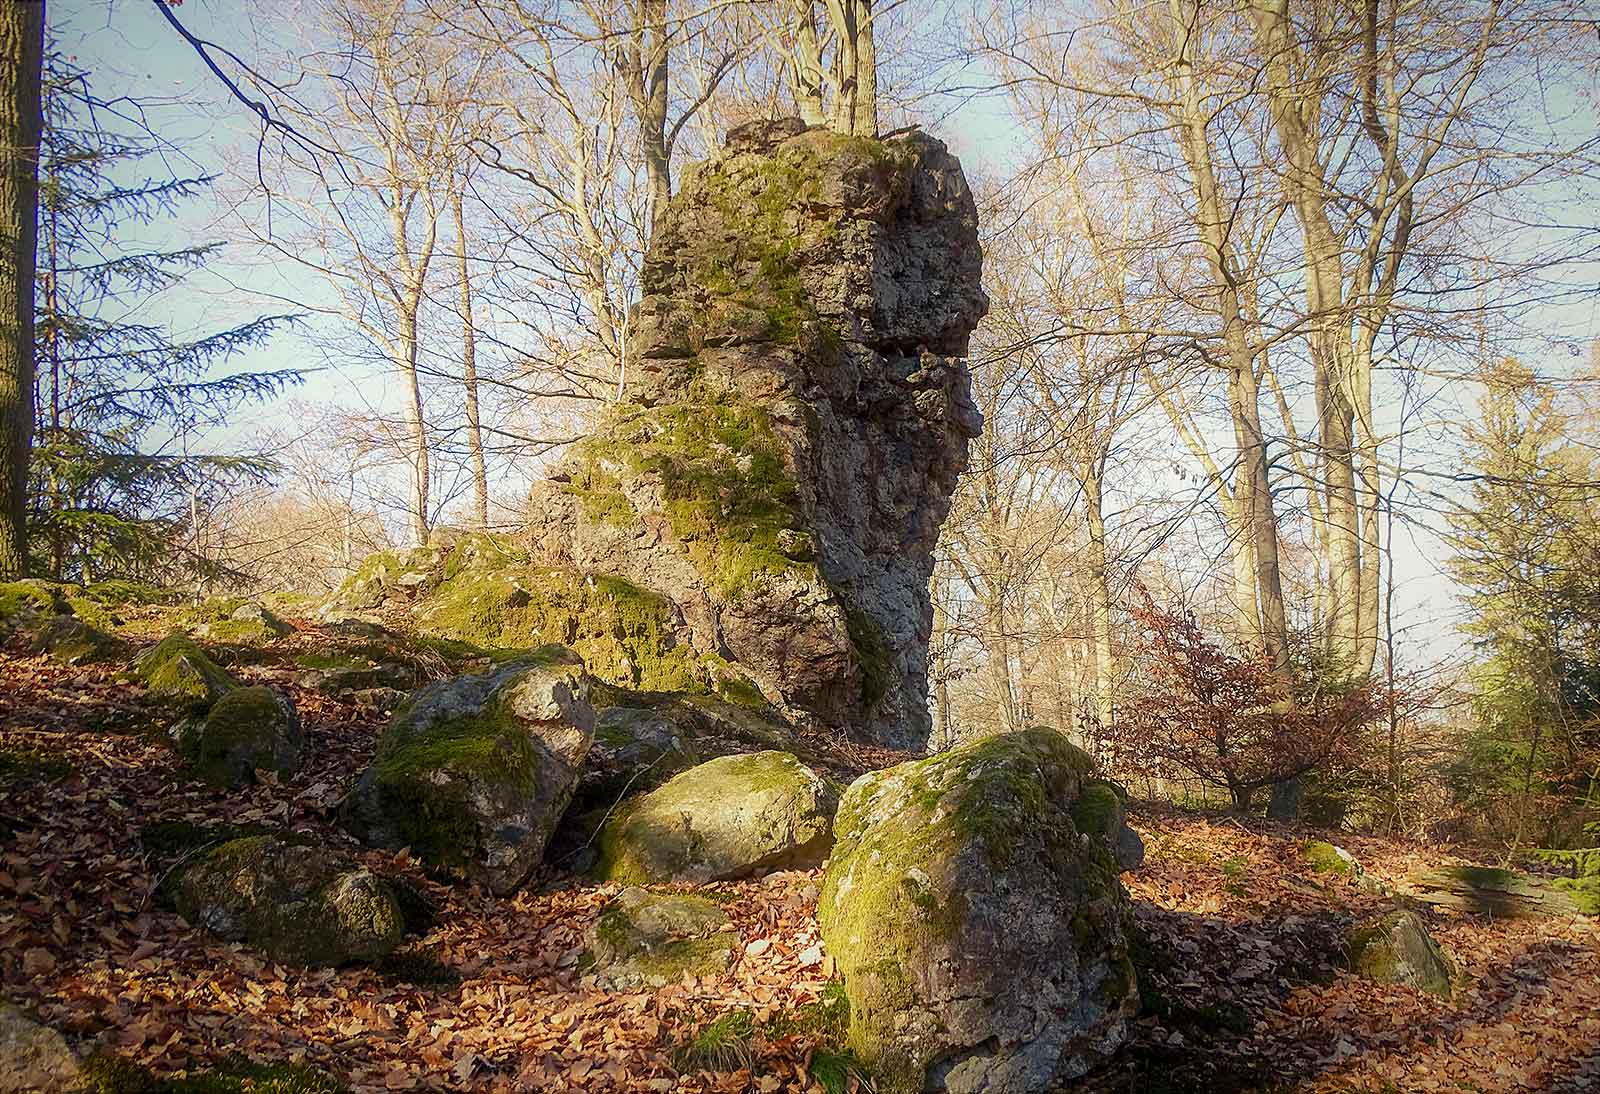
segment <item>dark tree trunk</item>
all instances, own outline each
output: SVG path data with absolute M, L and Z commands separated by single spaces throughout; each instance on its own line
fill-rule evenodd
M 37 231 L 39 146 L 42 130 L 41 86 L 45 8 L 43 0 L 7 0 L 0 4 L 0 154 L 5 160 L 0 175 L 0 277 L 5 302 L 0 307 L 0 578 L 21 576 L 26 567 L 26 521 L 28 471 L 34 411 L 34 298 Z

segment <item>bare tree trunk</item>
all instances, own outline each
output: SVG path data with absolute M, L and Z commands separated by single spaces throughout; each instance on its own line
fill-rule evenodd
M 1089 539 L 1089 570 L 1088 583 L 1091 600 L 1094 691 L 1099 728 L 1103 731 L 1112 727 L 1115 715 L 1115 664 L 1112 651 L 1111 610 L 1106 532 L 1103 516 L 1102 471 L 1106 453 L 1102 450 L 1091 473 L 1086 476 L 1083 484 Z
M 459 188 L 452 195 L 452 212 L 456 236 L 462 327 L 463 379 L 467 425 L 467 441 L 473 477 L 474 523 L 480 531 L 488 528 L 488 500 L 487 475 L 480 420 L 478 379 L 475 356 L 475 330 L 464 221 L 462 192 Z
M 28 473 L 33 423 L 35 373 L 34 306 L 37 227 L 39 148 L 42 130 L 42 69 L 45 2 L 9 0 L 0 6 L 0 153 L 6 160 L 0 178 L 0 259 L 7 265 L 0 277 L 7 297 L 0 318 L 0 438 L 0 578 L 22 576 L 27 564 L 26 526 Z
M 812 0 L 794 0 L 793 19 L 793 41 L 790 59 L 791 75 L 796 102 L 802 119 L 808 126 L 819 126 L 826 124 L 827 118 L 824 107 L 825 76 L 814 18 Z
M 639 125 L 641 148 L 650 195 L 650 214 L 652 227 L 659 222 L 671 195 L 670 150 L 667 135 L 670 48 L 666 0 L 638 0 L 625 57 L 629 93 Z
M 400 316 L 399 357 L 396 363 L 406 386 L 407 408 L 407 423 L 410 437 L 412 468 L 411 526 L 414 545 L 421 546 L 427 543 L 430 531 L 430 456 L 418 370 L 417 315 L 414 298 L 413 306 Z

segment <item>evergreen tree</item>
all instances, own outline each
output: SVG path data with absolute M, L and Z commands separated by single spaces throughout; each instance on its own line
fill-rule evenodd
M 86 581 L 112 575 L 171 580 L 182 572 L 213 576 L 214 565 L 195 551 L 189 531 L 198 512 L 241 481 L 268 476 L 272 463 L 261 455 L 191 454 L 189 445 L 244 404 L 271 397 L 299 379 L 298 371 L 218 373 L 229 357 L 264 340 L 294 317 L 275 314 L 185 339 L 139 315 L 217 253 L 221 244 L 209 242 L 173 249 L 150 248 L 134 242 L 131 230 L 173 213 L 180 202 L 201 193 L 215 177 L 139 177 L 142 163 L 166 145 L 131 117 L 93 98 L 86 74 L 52 50 L 45 62 L 45 122 L 41 153 L 36 309 L 37 371 L 34 450 L 30 477 L 29 548 L 35 570 L 57 579 Z
M 1467 590 L 1465 628 L 1481 656 L 1472 671 L 1477 725 L 1456 773 L 1458 790 L 1469 804 L 1486 810 L 1510 799 L 1520 802 L 1513 837 L 1559 838 L 1560 819 L 1539 804 L 1543 795 L 1556 794 L 1582 801 L 1593 799 L 1600 694 L 1600 494 L 1594 457 L 1568 439 L 1567 423 L 1550 390 L 1516 362 L 1504 362 L 1486 375 L 1480 419 L 1467 433 L 1474 482 L 1469 502 L 1451 516 L 1454 573 Z

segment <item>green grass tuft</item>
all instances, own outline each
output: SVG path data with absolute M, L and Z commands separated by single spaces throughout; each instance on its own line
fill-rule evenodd
M 741 1009 L 728 1012 L 713 1021 L 691 1040 L 680 1047 L 675 1055 L 675 1062 L 680 1072 L 708 1071 L 717 1072 L 734 1071 L 750 1067 L 754 1061 L 753 1039 L 754 1021 L 750 1011 Z

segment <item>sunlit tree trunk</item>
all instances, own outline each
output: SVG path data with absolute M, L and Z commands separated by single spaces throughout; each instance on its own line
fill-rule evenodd
M 475 353 L 476 343 L 471 281 L 468 264 L 462 193 L 458 188 L 452 195 L 452 213 L 456 237 L 462 331 L 463 375 L 467 442 L 473 480 L 473 517 L 475 526 L 482 531 L 488 528 L 488 499 L 487 472 L 480 418 L 479 387 Z
M 34 410 L 33 401 L 35 377 L 34 311 L 39 147 L 42 130 L 42 68 L 45 3 L 9 0 L 0 6 L 0 152 L 5 161 L 0 177 L 0 255 L 5 300 L 0 317 L 0 460 L 0 578 L 22 576 L 27 564 L 26 525 L 28 473 Z

